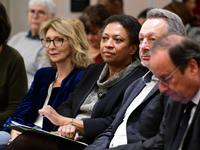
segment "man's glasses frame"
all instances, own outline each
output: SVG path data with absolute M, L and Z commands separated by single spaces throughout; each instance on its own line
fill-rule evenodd
M 159 83 L 164 83 L 164 85 L 168 86 L 169 85 L 169 81 L 175 73 L 179 70 L 181 66 L 178 66 L 176 69 L 165 78 L 161 79 L 162 78 L 152 79 L 152 81 Z

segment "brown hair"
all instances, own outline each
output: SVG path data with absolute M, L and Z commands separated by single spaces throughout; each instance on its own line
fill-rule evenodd
M 200 26 L 200 16 L 193 14 L 192 10 L 184 3 L 182 2 L 171 2 L 171 3 L 165 6 L 164 9 L 165 9 L 177 14 L 182 20 L 184 24 L 185 25 L 189 23 L 192 26 Z
M 108 18 L 111 14 L 109 12 L 103 5 L 97 4 L 95 5 L 94 5 L 86 7 L 86 8 L 82 13 L 82 14 L 79 19 L 81 20 L 85 27 L 85 31 L 88 32 L 89 32 L 90 28 L 93 27 L 98 27 L 102 28 L 104 20 Z

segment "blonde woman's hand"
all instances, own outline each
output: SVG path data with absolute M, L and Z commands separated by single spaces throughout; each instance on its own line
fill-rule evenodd
M 63 126 L 62 121 L 67 117 L 64 117 L 59 114 L 49 105 L 48 105 L 44 107 L 38 111 L 39 114 L 44 117 L 47 117 L 53 124 L 61 126 L 62 124 Z

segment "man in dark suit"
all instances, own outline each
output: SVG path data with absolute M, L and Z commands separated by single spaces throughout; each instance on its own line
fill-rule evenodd
M 165 94 L 161 94 L 155 81 L 156 79 L 154 75 L 149 71 L 148 73 L 131 84 L 126 91 L 123 99 L 123 103 L 113 122 L 109 128 L 105 132 L 98 136 L 94 143 L 85 148 L 88 150 L 93 150 L 91 149 L 100 150 L 108 148 L 110 149 L 125 150 L 133 149 L 136 150 L 145 150 L 154 148 L 157 149 L 163 149 L 163 137 L 160 131 L 164 131 L 159 129 L 163 116 L 166 102 L 168 98 Z M 140 57 L 143 65 L 149 68 L 150 54 L 150 49 L 155 40 L 164 35 L 168 33 L 174 32 L 183 35 L 185 35 L 184 25 L 179 17 L 175 14 L 165 10 L 161 9 L 152 9 L 147 15 L 147 19 L 144 24 L 143 24 L 139 34 L 140 44 Z
M 166 93 L 172 97 L 168 102 L 166 107 L 165 120 L 166 118 L 165 125 L 164 140 L 165 150 L 200 150 L 200 115 L 199 111 L 200 109 L 199 105 L 200 97 L 200 45 L 191 39 L 178 35 L 171 35 L 173 34 L 164 36 L 155 42 L 152 48 L 151 52 L 151 56 L 150 67 L 152 71 L 158 78 L 159 85 L 159 89 L 162 93 Z

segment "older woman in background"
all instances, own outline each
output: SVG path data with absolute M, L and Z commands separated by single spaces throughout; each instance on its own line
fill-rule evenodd
M 46 49 L 52 67 L 42 68 L 37 71 L 32 84 L 29 90 L 21 103 L 17 109 L 14 113 L 6 122 L 4 126 L 10 125 L 11 121 L 14 121 L 20 124 L 42 129 L 48 131 L 53 131 L 53 124 L 46 118 L 41 117 L 38 112 L 38 110 L 47 105 L 50 105 L 54 109 L 61 105 L 69 96 L 79 82 L 83 74 L 85 68 L 90 64 L 90 60 L 88 56 L 88 42 L 87 42 L 83 24 L 78 20 L 72 20 L 63 18 L 59 18 L 54 20 L 49 21 L 43 24 L 40 31 L 41 41 L 43 45 Z M 21 133 L 15 130 L 11 130 L 11 138 L 10 142 L 17 136 Z M 9 132 L 8 127 L 3 129 Z M 4 138 L 5 137 L 1 137 L 0 140 Z
M 43 21 L 44 22 L 54 18 L 56 13 L 56 6 L 53 0 L 29 0 L 28 7 L 27 15 L 27 19 L 30 30 L 26 31 L 20 32 L 15 35 L 8 41 L 8 45 L 9 45 L 17 49 L 22 56 L 24 60 L 25 64 L 28 81 L 28 88 L 30 88 L 32 82 L 35 74 L 38 69 L 44 67 L 50 66 L 50 65 L 46 59 L 40 59 L 47 53 L 42 45 L 41 46 L 39 34 L 39 29 Z
M 104 6 L 99 4 L 95 4 L 97 5 L 88 6 L 82 13 L 82 14 L 79 19 L 83 22 L 85 29 L 88 41 L 90 46 L 89 47 L 89 56 L 92 60 L 93 58 L 93 63 L 96 63 L 103 62 L 103 60 L 100 53 L 100 45 L 102 33 L 101 29 L 103 25 L 104 20 L 108 18 L 110 15 L 110 14 Z
M 51 106 L 47 106 L 40 110 L 39 111 L 40 115 L 44 115 L 47 118 L 54 124 L 58 126 L 58 134 L 62 136 L 77 140 L 83 141 L 89 144 L 112 123 L 113 120 L 121 105 L 125 90 L 132 82 L 146 73 L 146 70 L 140 65 L 140 61 L 138 58 L 138 51 L 139 43 L 138 34 L 141 27 L 137 19 L 127 15 L 113 15 L 106 20 L 102 30 L 103 31 L 102 36 L 100 50 L 104 62 L 90 65 L 86 70 L 81 80 L 73 94 L 55 111 Z M 49 136 L 29 132 L 25 132 L 9 145 L 7 149 L 27 149 L 31 148 L 40 149 L 82 149 L 79 144 L 72 144 L 67 140 L 60 138 L 49 137 Z M 38 145 L 37 143 L 42 143 L 42 145 Z

